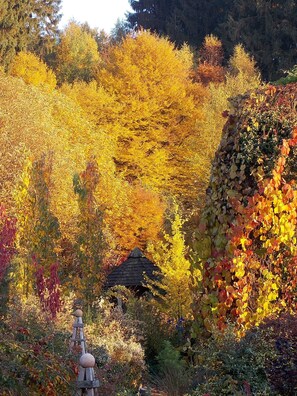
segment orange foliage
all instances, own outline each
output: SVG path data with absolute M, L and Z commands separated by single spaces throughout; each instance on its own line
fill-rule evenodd
M 216 83 L 220 83 L 224 81 L 225 71 L 223 67 L 222 68 L 223 54 L 222 43 L 218 38 L 212 35 L 210 35 L 205 37 L 202 47 L 199 52 L 199 61 L 197 69 L 195 75 L 195 79 L 205 85 L 207 85 L 211 82 Z
M 119 128 L 116 136 L 117 140 L 116 165 L 119 172 L 127 180 L 134 183 L 140 181 L 149 187 L 175 194 L 186 195 L 195 195 L 195 189 L 189 191 L 188 184 L 194 185 L 196 177 L 192 163 L 195 135 L 195 122 L 201 115 L 193 94 L 193 84 L 190 79 L 190 62 L 183 61 L 188 55 L 178 53 L 170 42 L 147 32 L 141 31 L 134 37 L 126 37 L 121 44 L 110 48 L 108 56 L 97 77 L 98 83 L 103 85 L 106 91 L 115 96 L 119 108 L 118 117 Z
M 115 237 L 117 245 L 116 250 L 121 251 L 123 256 L 137 246 L 142 249 L 145 249 L 149 241 L 154 242 L 158 241 L 160 237 L 160 230 L 162 229 L 166 205 L 158 194 L 138 185 L 139 186 L 130 186 L 126 189 L 127 199 L 127 203 L 124 211 L 120 212 L 115 218 L 113 212 L 107 215 L 106 220 L 112 229 L 112 232 Z
M 225 76 L 225 72 L 223 67 L 219 65 L 214 65 L 204 62 L 198 65 L 196 72 L 196 77 L 198 81 L 205 85 L 207 85 L 211 82 L 216 83 L 220 83 L 224 81 Z

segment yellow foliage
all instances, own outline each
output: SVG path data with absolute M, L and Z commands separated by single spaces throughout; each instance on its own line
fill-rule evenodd
M 135 37 L 127 37 L 120 45 L 112 47 L 109 52 L 105 63 L 101 68 L 97 76 L 97 81 L 112 95 L 116 98 L 117 104 L 118 117 L 116 163 L 119 171 L 127 180 L 134 182 L 138 180 L 150 188 L 187 196 L 195 196 L 195 189 L 189 190 L 188 185 L 194 185 L 196 177 L 191 160 L 194 148 L 193 139 L 196 119 L 200 117 L 200 113 L 196 106 L 193 93 L 194 88 L 190 78 L 191 63 L 185 49 L 183 53 L 175 50 L 173 45 L 167 39 L 142 31 Z
M 109 205 L 106 214 L 106 222 L 109 226 L 110 231 L 116 245 L 114 247 L 115 251 L 121 252 L 121 256 L 122 254 L 130 251 L 137 246 L 143 249 L 145 249 L 149 241 L 156 242 L 160 239 L 160 231 L 162 228 L 166 206 L 161 197 L 156 193 L 138 185 L 134 186 L 122 183 L 115 199 L 117 204 Z M 118 203 L 121 199 L 121 204 Z
M 69 235 L 76 222 L 75 217 L 78 212 L 73 189 L 72 179 L 74 174 L 84 169 L 86 163 L 91 155 L 95 155 L 104 178 L 113 177 L 114 170 L 113 155 L 113 145 L 107 134 L 95 127 L 78 105 L 64 95 L 55 91 L 47 93 L 35 87 L 26 85 L 18 79 L 0 74 L 0 154 L 1 158 L 0 173 L 0 199 L 7 204 L 11 210 L 14 206 L 13 192 L 23 171 L 26 158 L 30 155 L 34 160 L 39 158 L 44 153 L 51 152 L 53 156 L 52 182 L 51 189 L 52 198 L 51 202 L 53 211 L 59 219 L 63 231 Z
M 76 80 L 90 81 L 93 79 L 100 60 L 96 41 L 90 34 L 83 30 L 81 26 L 74 22 L 70 22 L 63 32 L 60 43 L 58 47 L 57 58 L 57 75 L 60 83 L 63 82 L 68 82 L 70 83 Z
M 176 55 L 184 64 L 188 70 L 191 70 L 193 68 L 194 64 L 194 55 L 189 45 L 185 43 L 184 43 L 181 48 L 177 51 Z
M 116 100 L 115 95 L 108 93 L 102 86 L 98 85 L 96 81 L 92 81 L 89 83 L 78 81 L 71 84 L 63 84 L 60 89 L 60 91 L 72 99 L 83 109 L 87 116 L 95 125 L 100 126 L 106 131 L 112 132 L 112 136 L 116 135 L 116 125 L 119 124 L 118 116 L 120 111 L 121 105 Z
M 162 279 L 158 282 L 153 282 L 150 287 L 152 292 L 158 296 L 157 303 L 160 309 L 170 317 L 177 319 L 181 317 L 191 319 L 193 315 L 191 306 L 193 302 L 192 287 L 194 282 L 201 280 L 201 272 L 196 268 L 194 272 L 191 269 L 191 262 L 186 258 L 187 250 L 183 230 L 182 232 L 183 221 L 179 213 L 177 204 L 175 202 L 174 207 L 174 218 L 171 227 L 171 234 L 164 233 L 164 241 L 149 245 L 148 250 L 152 255 L 154 261 L 160 269 Z M 160 293 L 155 286 L 159 287 L 165 294 Z
M 207 35 L 204 40 L 204 45 L 207 47 L 216 47 L 220 48 L 222 47 L 222 43 L 219 38 L 215 36 L 212 34 L 208 35 Z
M 234 54 L 230 60 L 231 71 L 225 75 L 225 81 L 219 84 L 215 83 L 210 83 L 208 87 L 208 95 L 203 105 L 203 117 L 197 121 L 197 125 L 199 139 L 196 148 L 197 148 L 194 160 L 199 174 L 201 177 L 201 183 L 202 191 L 206 190 L 209 179 L 212 160 L 221 140 L 222 131 L 226 120 L 223 114 L 224 111 L 232 111 L 232 102 L 230 99 L 244 93 L 249 90 L 256 88 L 260 85 L 260 77 L 254 62 L 244 50 L 241 46 L 236 46 L 234 52 Z
M 27 52 L 20 52 L 14 59 L 11 65 L 10 72 L 11 75 L 17 77 L 21 77 L 27 84 L 31 84 L 45 89 L 51 91 L 56 87 L 56 77 L 52 70 L 49 69 L 46 64 L 35 55 L 31 53 Z
M 231 70 L 231 74 L 234 75 L 243 74 L 245 77 L 245 79 L 251 79 L 252 81 L 260 83 L 259 74 L 256 68 L 256 63 L 252 57 L 246 52 L 241 44 L 237 44 L 234 49 L 233 54 L 229 61 L 229 65 Z

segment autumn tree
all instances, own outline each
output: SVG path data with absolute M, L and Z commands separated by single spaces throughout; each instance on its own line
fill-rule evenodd
M 210 82 L 217 83 L 224 81 L 225 71 L 222 65 L 223 59 L 223 53 L 222 44 L 220 40 L 216 37 L 211 35 L 205 37 L 203 44 L 199 52 L 199 60 L 196 72 L 196 79 L 206 85 Z
M 70 22 L 62 34 L 61 41 L 57 50 L 57 61 L 56 72 L 60 83 L 65 82 L 71 83 L 76 80 L 89 81 L 93 79 L 100 60 L 97 44 L 93 36 L 84 29 L 78 24 L 74 22 Z
M 85 22 L 81 24 L 80 25 L 83 31 L 91 35 L 95 40 L 97 44 L 99 54 L 104 54 L 106 50 L 110 44 L 110 37 L 103 29 L 99 30 L 98 28 L 93 28 L 86 22 Z
M 31 53 L 24 52 L 20 52 L 14 59 L 11 65 L 10 72 L 11 75 L 17 77 L 21 77 L 26 83 L 41 87 L 45 89 L 52 90 L 56 87 L 56 78 L 54 73 L 48 68 L 46 64 L 35 55 Z
M 0 152 L 1 156 L 0 179 L 0 199 L 6 203 L 8 211 L 14 213 L 14 205 L 13 192 L 23 171 L 28 157 L 35 158 L 40 158 L 45 148 L 53 153 L 51 195 L 51 208 L 54 214 L 58 217 L 63 235 L 68 238 L 75 234 L 76 224 L 75 220 L 78 209 L 73 188 L 72 176 L 84 167 L 90 155 L 96 155 L 103 175 L 104 184 L 103 188 L 105 201 L 111 200 L 112 186 L 117 185 L 114 174 L 115 168 L 113 159 L 114 153 L 114 144 L 106 131 L 94 124 L 78 103 L 56 90 L 50 92 L 24 83 L 20 79 L 11 77 L 0 72 L 0 106 L 2 110 L 0 117 Z
M 122 257 L 136 247 L 143 249 L 145 249 L 149 242 L 157 242 L 160 238 L 160 234 L 164 220 L 164 215 L 166 208 L 166 203 L 158 193 L 147 189 L 139 185 L 135 186 L 127 186 L 125 192 L 127 195 L 127 202 L 122 211 L 118 215 L 114 214 L 108 215 L 107 218 L 111 224 L 109 226 L 118 245 L 117 249 L 121 252 Z
M 119 107 L 118 119 L 117 150 L 115 159 L 118 171 L 125 179 L 133 183 L 140 181 L 147 186 L 187 197 L 192 194 L 186 186 L 190 183 L 195 184 L 194 175 L 191 161 L 196 119 L 200 116 L 191 90 L 193 86 L 189 74 L 189 62 L 182 62 L 172 44 L 167 40 L 141 30 L 135 37 L 129 36 L 119 45 L 111 47 L 107 58 L 97 77 L 98 83 L 102 85 L 108 93 L 115 96 Z
M 184 222 L 181 217 L 177 204 L 175 202 L 173 210 L 173 219 L 171 219 L 171 229 L 170 233 L 164 232 L 163 236 L 163 240 L 155 244 L 150 244 L 148 250 L 152 254 L 153 260 L 160 269 L 160 280 L 150 282 L 150 289 L 158 298 L 156 302 L 160 310 L 173 319 L 177 320 L 181 318 L 188 319 L 192 319 L 193 315 L 191 306 L 193 302 L 192 287 L 198 283 L 202 275 L 197 268 L 193 273 L 191 269 L 191 263 L 188 257 L 188 249 L 185 243 L 183 227 Z
M 80 212 L 78 220 L 78 234 L 76 238 L 77 262 L 76 274 L 74 274 L 74 279 L 77 284 L 76 290 L 84 301 L 89 309 L 95 297 L 99 295 L 103 282 L 103 276 L 102 265 L 105 247 L 105 242 L 103 232 L 103 214 L 99 202 L 96 201 L 95 192 L 99 182 L 99 177 L 98 166 L 95 159 L 91 159 L 88 163 L 85 171 L 80 174 L 75 175 L 73 180 L 74 190 L 77 196 Z
M 17 235 L 17 245 L 19 253 L 16 272 L 15 282 L 21 294 L 27 297 L 29 293 L 35 285 L 34 273 L 40 268 L 43 268 L 46 275 L 50 275 L 51 267 L 57 260 L 57 242 L 60 237 L 60 233 L 58 219 L 53 215 L 50 205 L 50 197 L 51 177 L 52 161 L 51 157 L 44 156 L 40 159 L 32 162 L 28 160 L 17 189 L 15 195 L 18 230 Z
M 221 83 L 209 82 L 207 88 L 206 99 L 202 106 L 203 114 L 202 119 L 197 121 L 197 127 L 200 132 L 195 154 L 193 159 L 196 161 L 197 171 L 202 176 L 200 179 L 200 198 L 203 203 L 205 197 L 204 192 L 206 191 L 209 181 L 211 166 L 215 153 L 219 146 L 221 139 L 223 127 L 226 121 L 226 117 L 233 108 L 233 103 L 232 98 L 245 93 L 249 90 L 258 87 L 261 82 L 260 76 L 254 60 L 244 49 L 242 46 L 236 46 L 227 66 L 224 79 Z

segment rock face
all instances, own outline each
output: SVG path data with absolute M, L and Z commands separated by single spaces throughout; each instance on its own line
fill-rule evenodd
M 269 86 L 234 100 L 234 112 L 228 116 L 221 143 L 214 160 L 207 195 L 207 199 L 196 241 L 196 252 L 199 256 L 199 242 L 208 240 L 208 255 L 200 255 L 203 260 L 203 273 L 202 291 L 197 302 L 197 318 L 210 332 L 214 323 L 222 330 L 229 321 L 234 322 L 238 331 L 242 334 L 246 329 L 259 324 L 269 315 L 278 314 L 283 310 L 296 309 L 297 305 L 296 293 L 297 289 L 297 121 L 297 83 L 279 87 Z
M 207 191 L 207 199 L 202 222 L 211 240 L 213 250 L 224 251 L 227 242 L 226 235 L 237 214 L 234 203 L 238 201 L 245 205 L 248 197 L 253 196 L 257 190 L 259 180 L 271 177 L 279 157 L 283 140 L 290 138 L 297 123 L 297 83 L 279 87 L 270 86 L 234 100 L 234 113 L 230 114 L 224 129 L 222 140 L 213 163 L 209 187 Z M 291 151 L 287 163 L 285 173 L 287 181 L 297 178 L 297 163 L 296 158 L 297 150 L 295 146 Z

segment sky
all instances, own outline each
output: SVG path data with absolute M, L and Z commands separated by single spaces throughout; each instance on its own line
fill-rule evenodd
M 60 26 L 61 29 L 67 24 L 70 19 L 74 19 L 78 22 L 87 22 L 92 28 L 97 27 L 99 30 L 104 29 L 108 34 L 114 26 L 118 18 L 123 19 L 127 11 L 131 11 L 129 4 L 129 0 L 62 0 L 61 14 L 63 14 Z

